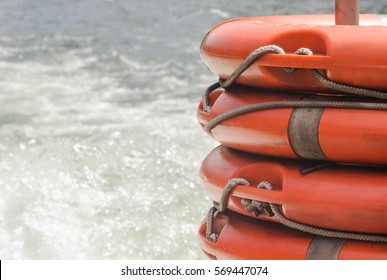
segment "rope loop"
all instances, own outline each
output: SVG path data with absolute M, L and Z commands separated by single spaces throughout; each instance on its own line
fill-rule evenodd
M 219 203 L 215 202 L 216 201 L 213 202 L 214 206 L 219 212 L 223 212 L 226 209 L 227 205 L 228 199 L 233 189 L 238 185 L 250 186 L 250 184 L 246 179 L 242 178 L 233 178 L 229 180 L 227 184 L 223 190 Z
M 240 185 L 249 186 L 250 184 L 246 179 L 242 178 L 233 178 L 228 181 L 228 182 L 222 192 L 221 198 L 219 203 L 214 201 L 213 203 L 213 207 L 211 207 L 206 217 L 206 238 L 213 242 L 216 242 L 218 238 L 218 234 L 214 232 L 213 226 L 214 222 L 214 219 L 217 214 L 222 212 L 226 209 L 227 205 L 228 199 L 233 189 L 238 185 Z
M 202 102 L 203 110 L 208 113 L 211 112 L 212 106 L 208 105 L 210 104 L 209 98 L 209 94 L 216 89 L 220 87 L 221 87 L 219 82 L 216 82 L 207 88 L 205 92 L 202 96 Z
M 300 49 L 296 50 L 295 54 L 298 55 L 309 55 L 309 56 L 313 55 L 313 53 L 310 49 L 306 48 L 298 48 Z M 298 70 L 296 69 L 298 68 L 284 68 L 285 72 L 292 73 Z
M 215 207 L 211 207 L 207 214 L 206 219 L 206 234 L 205 232 L 206 238 L 215 243 L 217 240 L 219 235 L 216 233 L 215 233 L 213 228 L 214 220 L 215 217 L 218 212 L 218 211 Z
M 281 47 L 274 45 L 268 45 L 256 49 L 248 55 L 244 62 L 242 62 L 234 72 L 225 80 L 219 79 L 219 84 L 224 88 L 229 87 L 241 74 L 257 60 L 264 55 L 268 53 L 286 54 L 285 53 L 285 52 Z

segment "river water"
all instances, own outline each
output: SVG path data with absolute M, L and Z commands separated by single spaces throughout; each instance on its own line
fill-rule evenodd
M 196 0 L 190 1 L 166 0 L 1 0 L 0 6 L 0 259 L 204 259 L 197 245 L 196 232 L 199 224 L 211 204 L 200 185 L 198 175 L 201 160 L 217 144 L 200 129 L 196 120 L 196 110 L 202 91 L 217 79 L 202 65 L 199 53 L 200 42 L 206 31 L 216 24 L 229 18 L 259 15 L 321 13 L 333 12 L 334 1 L 268 1 Z M 362 0 L 362 12 L 387 13 L 387 1 Z

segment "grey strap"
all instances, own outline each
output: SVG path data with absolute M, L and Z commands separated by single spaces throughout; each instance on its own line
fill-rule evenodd
M 328 160 L 323 151 L 320 145 L 318 132 L 319 128 L 320 120 L 324 111 L 324 108 L 294 108 L 290 117 L 288 128 L 288 135 L 290 144 L 295 154 L 300 158 L 316 160 Z M 315 95 L 316 96 L 307 96 L 302 100 L 329 100 L 328 97 Z
M 306 260 L 337 260 L 343 246 L 346 241 L 345 239 L 333 238 L 329 238 L 318 236 L 316 236 L 311 242 L 308 249 L 306 256 Z

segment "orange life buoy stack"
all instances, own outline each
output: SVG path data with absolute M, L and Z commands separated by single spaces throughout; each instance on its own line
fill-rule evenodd
M 219 82 L 209 87 L 198 107 L 197 116 L 200 126 L 212 137 L 222 144 L 208 155 L 201 165 L 200 175 L 203 186 L 214 204 L 200 227 L 198 235 L 199 245 L 210 259 L 387 259 L 387 79 L 387 56 L 384 51 L 387 46 L 387 23 L 379 15 L 362 15 L 348 19 L 337 13 L 335 25 L 335 15 L 283 16 L 245 18 L 226 21 L 216 26 L 204 37 L 201 47 L 201 56 L 207 68 L 219 77 Z

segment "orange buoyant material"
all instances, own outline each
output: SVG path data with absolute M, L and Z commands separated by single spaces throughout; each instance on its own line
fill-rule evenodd
M 205 221 L 201 224 L 198 235 L 199 245 L 208 258 L 223 260 L 230 259 L 250 259 L 273 260 L 301 260 L 308 259 L 311 250 L 313 240 L 316 238 L 314 235 L 287 228 L 279 224 L 255 220 L 235 214 L 236 213 L 227 212 L 216 216 L 214 222 L 214 227 L 219 236 L 217 241 L 213 242 L 206 238 L 205 233 L 206 229 L 206 225 Z M 387 259 L 387 244 L 370 242 L 345 240 L 338 250 L 337 255 L 335 259 L 350 260 L 383 260 Z M 325 253 L 320 256 L 315 253 L 315 259 L 328 259 Z
M 212 128 L 208 133 L 216 140 L 229 147 L 248 152 L 272 156 L 352 163 L 387 165 L 387 110 L 320 108 L 315 109 L 307 108 L 302 109 L 284 108 L 250 112 L 225 120 Z M 313 100 L 339 101 L 359 103 L 353 101 L 372 102 L 386 102 L 377 100 L 364 98 L 354 98 L 346 96 L 338 97 L 313 95 L 297 92 L 277 92 L 242 86 L 234 85 L 226 89 L 218 88 L 209 95 L 211 110 L 208 112 L 203 109 L 203 103 L 199 105 L 197 115 L 200 124 L 203 128 L 212 120 L 218 116 L 233 109 L 253 104 L 263 104 L 267 102 L 284 101 Z
M 230 20 L 217 25 L 206 34 L 201 45 L 201 55 L 205 64 L 211 71 L 222 79 L 227 79 L 249 54 L 258 48 L 268 45 L 277 45 L 284 50 L 286 54 L 266 54 L 253 63 L 235 82 L 261 88 L 332 92 L 314 77 L 309 69 L 318 69 L 327 79 L 339 83 L 358 87 L 384 91 L 387 87 L 387 55 L 385 51 L 387 44 L 387 26 L 382 26 L 382 22 L 377 15 L 360 15 L 360 26 L 334 25 L 335 19 L 334 15 L 304 15 L 302 16 L 278 16 L 243 18 Z M 299 48 L 307 48 L 314 52 L 312 56 L 293 54 Z M 284 71 L 284 68 L 296 68 L 300 70 L 291 73 Z
M 242 198 L 279 205 L 280 210 L 287 219 L 311 226 L 333 230 L 379 234 L 387 234 L 387 190 L 386 186 L 387 178 L 387 173 L 385 168 L 336 165 L 326 167 L 307 174 L 301 174 L 300 169 L 313 166 L 307 166 L 306 162 L 265 157 L 242 152 L 220 146 L 212 151 L 203 161 L 200 172 L 201 180 L 205 190 L 213 201 L 219 202 L 224 188 L 231 178 L 245 178 L 251 186 L 238 185 L 233 189 L 227 202 L 227 208 L 241 214 L 259 219 L 278 222 L 277 218 L 268 216 L 264 211 L 259 217 L 246 210 L 241 202 Z M 268 182 L 274 187 L 270 190 L 256 187 L 259 183 L 264 181 Z

